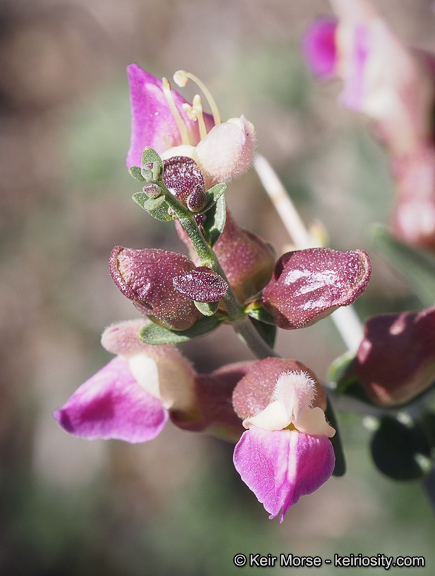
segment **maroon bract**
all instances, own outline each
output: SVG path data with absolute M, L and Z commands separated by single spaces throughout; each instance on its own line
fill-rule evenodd
M 178 330 L 184 330 L 190 328 L 201 315 L 194 305 L 193 301 L 179 293 L 174 287 L 173 279 L 194 269 L 194 264 L 189 258 L 180 254 L 158 249 L 148 249 L 136 250 L 118 246 L 113 249 L 110 259 L 110 272 L 114 281 L 123 294 L 133 302 L 140 312 L 151 317 L 166 327 Z
M 290 329 L 301 328 L 312 324 L 333 312 L 336 308 L 353 303 L 365 290 L 370 279 L 371 271 L 370 261 L 366 252 L 359 250 L 344 252 L 337 251 L 327 248 L 314 248 L 286 253 L 276 263 L 272 279 L 263 291 L 263 297 L 264 307 L 273 315 L 276 325 L 281 328 Z
M 188 157 L 176 156 L 164 161 L 163 181 L 170 192 L 184 205 L 194 212 L 200 211 L 206 205 L 205 185 L 203 176 L 199 167 L 194 160 Z
M 228 281 L 241 303 L 242 303 L 262 290 L 269 280 L 273 272 L 275 257 L 273 250 L 262 238 L 248 230 L 239 227 L 229 211 L 227 210 L 225 227 L 213 249 L 226 276 Z M 176 229 L 179 236 L 188 247 L 193 261 L 199 265 L 199 261 L 194 251 L 189 238 L 177 221 Z
M 217 273 L 206 267 L 198 267 L 184 275 L 173 278 L 173 283 L 176 290 L 181 294 L 197 302 L 218 302 L 224 296 L 228 289 L 228 285 L 222 277 Z
M 402 404 L 411 400 L 431 385 L 435 379 L 435 308 L 433 307 L 418 313 L 412 312 L 374 316 L 365 323 L 365 336 L 358 350 L 355 362 L 355 371 L 371 399 L 377 403 L 387 406 Z

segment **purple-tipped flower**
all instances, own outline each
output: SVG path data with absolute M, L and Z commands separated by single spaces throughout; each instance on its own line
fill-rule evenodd
M 275 255 L 272 249 L 262 238 L 248 230 L 238 226 L 231 213 L 227 210 L 225 227 L 213 249 L 231 286 L 241 303 L 242 303 L 262 290 L 269 280 L 272 274 L 275 262 Z M 193 261 L 199 264 L 198 258 L 187 235 L 181 226 L 176 221 L 176 229 L 180 238 L 188 247 Z
M 353 303 L 364 291 L 369 283 L 371 272 L 370 260 L 366 252 L 359 250 L 344 252 L 337 251 L 327 248 L 314 248 L 286 253 L 276 263 L 272 279 L 264 289 L 263 294 L 264 307 L 272 314 L 278 327 L 286 329 L 301 328 L 312 324 L 332 313 L 336 308 Z
M 200 97 L 196 96 L 192 105 L 185 101 L 178 93 L 171 89 L 169 82 L 165 79 L 160 80 L 147 73 L 134 63 L 127 68 L 130 85 L 131 97 L 132 125 L 131 144 L 127 157 L 128 167 L 141 165 L 142 153 L 145 147 L 152 147 L 166 160 L 175 156 L 191 157 L 198 164 L 204 176 L 206 188 L 220 182 L 225 182 L 247 171 L 252 163 L 255 151 L 255 133 L 253 125 L 243 117 L 222 122 L 215 103 L 208 91 L 201 83 L 214 115 L 204 114 Z M 184 86 L 188 79 L 197 80 L 192 74 L 179 70 L 175 76 L 179 85 Z
M 136 250 L 118 246 L 113 249 L 110 259 L 110 272 L 114 281 L 120 290 L 127 298 L 131 299 L 139 311 L 167 327 L 179 330 L 189 329 L 201 315 L 191 299 L 181 294 L 174 286 L 173 279 L 192 271 L 195 267 L 194 263 L 186 256 L 168 251 L 157 249 L 146 249 Z
M 155 438 L 163 429 L 168 419 L 169 411 L 173 410 L 187 418 L 196 416 L 196 406 L 194 393 L 195 381 L 195 373 L 189 364 L 173 346 L 153 346 L 145 344 L 138 339 L 138 332 L 147 324 L 146 320 L 126 322 L 109 327 L 102 336 L 102 345 L 117 356 L 81 386 L 77 390 L 63 406 L 54 413 L 54 417 L 67 432 L 88 439 L 119 439 L 132 443 L 143 442 Z
M 386 406 L 391 406 L 400 404 L 410 401 L 430 386 L 435 380 L 435 308 L 431 307 L 418 313 L 408 312 L 375 316 L 365 323 L 365 335 L 358 350 L 355 362 L 355 371 L 371 399 L 377 403 Z
M 233 404 L 236 411 L 243 420 L 243 426 L 247 428 L 234 450 L 234 463 L 243 480 L 254 493 L 273 519 L 279 514 L 281 523 L 290 506 L 296 503 L 302 495 L 310 494 L 321 486 L 332 474 L 335 463 L 334 451 L 330 439 L 336 431 L 326 422 L 324 411 L 326 404 L 324 391 L 311 372 L 299 362 L 274 358 L 268 358 L 255 363 L 236 387 L 233 394 Z

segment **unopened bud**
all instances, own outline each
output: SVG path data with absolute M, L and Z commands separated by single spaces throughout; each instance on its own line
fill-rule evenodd
M 192 300 L 182 295 L 174 288 L 173 279 L 194 269 L 194 264 L 189 258 L 180 254 L 158 249 L 148 249 L 136 250 L 118 246 L 113 249 L 110 259 L 110 272 L 114 281 L 122 293 L 131 300 L 142 313 L 157 321 L 166 327 L 178 330 L 184 330 L 190 327 L 201 315 L 196 308 Z
M 272 279 L 265 288 L 263 292 L 264 307 L 273 315 L 276 325 L 281 328 L 288 329 L 301 328 L 313 324 L 331 313 L 339 307 L 351 304 L 363 293 L 369 283 L 371 272 L 370 260 L 366 252 L 360 250 L 341 252 L 326 248 L 314 248 L 286 253 L 276 263 Z
M 205 190 L 204 178 L 199 167 L 192 158 L 181 156 L 176 156 L 168 159 L 164 160 L 164 166 L 163 181 L 168 189 L 179 201 L 193 212 L 197 212 L 204 208 L 207 201 Z

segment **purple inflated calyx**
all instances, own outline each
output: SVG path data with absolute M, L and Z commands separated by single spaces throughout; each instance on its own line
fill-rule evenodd
M 286 329 L 301 328 L 312 324 L 331 313 L 338 307 L 348 305 L 355 301 L 365 290 L 370 279 L 371 269 L 370 261 L 367 253 L 361 250 L 342 252 L 326 248 L 314 248 L 286 253 L 276 263 L 272 279 L 265 288 L 263 292 L 263 298 L 264 306 L 273 316 L 277 326 Z
M 192 212 L 197 212 L 204 208 L 207 201 L 205 191 L 205 185 L 204 178 L 200 169 L 194 160 L 188 157 L 180 156 L 176 156 L 164 161 L 163 182 L 170 192 L 184 205 Z
M 173 278 L 174 288 L 181 294 L 197 302 L 217 302 L 224 296 L 228 289 L 228 284 L 219 274 L 206 267 L 198 267 L 193 270 L 183 275 Z
M 133 301 L 137 309 L 142 313 L 149 316 L 166 327 L 181 330 L 189 329 L 201 315 L 196 309 L 193 302 L 174 288 L 173 283 L 173 278 L 184 275 L 195 268 L 192 261 L 184 255 L 158 249 L 147 249 L 137 250 L 117 246 L 112 251 L 110 259 L 110 273 L 117 286 L 126 297 Z

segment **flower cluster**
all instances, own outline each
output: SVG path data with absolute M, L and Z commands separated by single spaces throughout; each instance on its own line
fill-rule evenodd
M 132 139 L 126 162 L 132 175 L 144 186 L 133 198 L 153 218 L 174 223 L 179 237 L 188 246 L 189 256 L 156 248 L 135 249 L 116 246 L 110 256 L 110 274 L 121 293 L 131 300 L 143 318 L 110 326 L 102 335 L 102 346 L 116 357 L 82 385 L 53 416 L 67 432 L 89 439 L 98 438 L 142 442 L 155 438 L 170 420 L 182 430 L 211 433 L 235 443 L 234 464 L 241 477 L 272 517 L 280 515 L 281 522 L 290 506 L 322 485 L 334 472 L 336 458 L 330 408 L 325 390 L 313 372 L 295 359 L 281 359 L 273 349 L 270 328 L 299 329 L 319 321 L 339 307 L 351 304 L 366 290 L 371 272 L 369 256 L 362 250 L 340 252 L 327 248 L 292 251 L 277 258 L 271 247 L 256 234 L 239 226 L 225 204 L 227 182 L 249 170 L 255 154 L 255 127 L 243 117 L 222 122 L 217 107 L 204 87 L 213 115 L 204 114 L 199 96 L 190 104 L 174 91 L 166 79 L 158 80 L 134 64 L 127 68 L 131 87 Z M 256 360 L 228 365 L 208 374 L 198 374 L 175 345 L 210 332 L 223 323 L 231 324 L 256 356 Z M 174 78 L 182 86 L 189 78 L 204 86 L 191 74 L 178 71 Z

